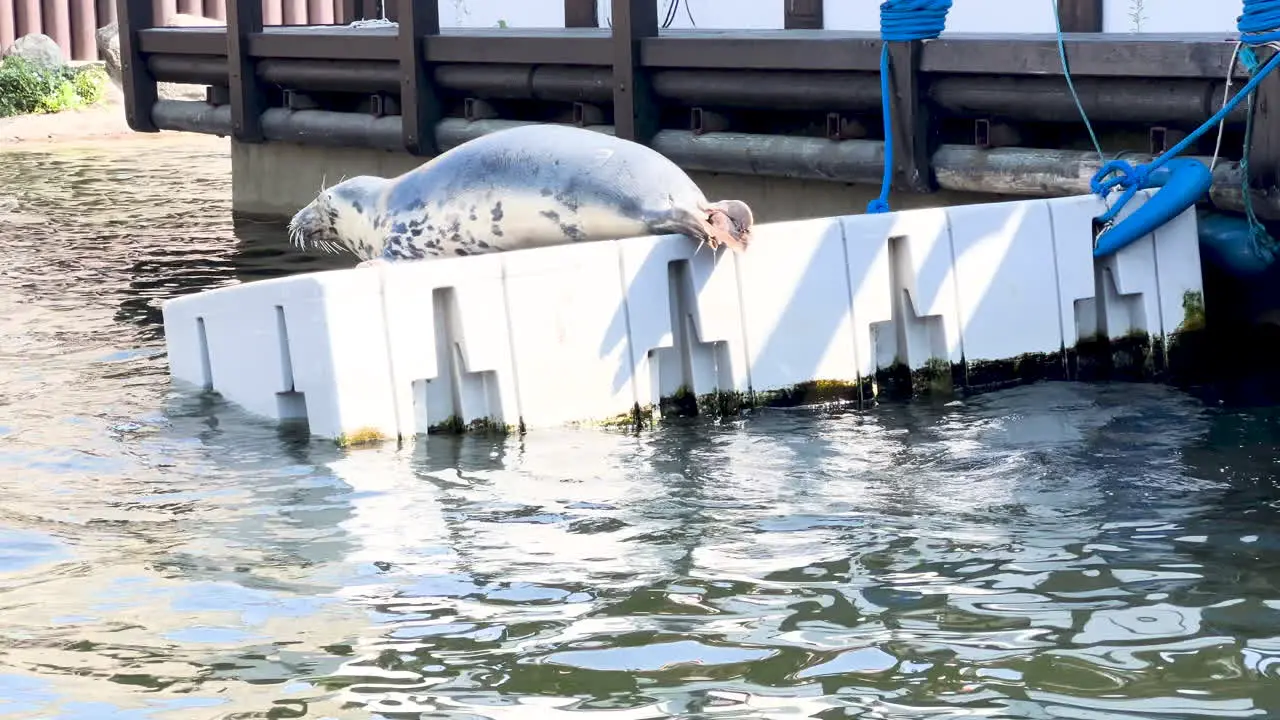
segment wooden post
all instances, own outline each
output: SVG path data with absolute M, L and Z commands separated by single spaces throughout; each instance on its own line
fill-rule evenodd
M 1280 186 L 1280 76 L 1273 72 L 1257 85 L 1253 102 L 1253 120 L 1251 142 L 1248 152 L 1248 184 L 1254 195 L 1255 201 L 1260 197 L 1275 196 Z M 1274 203 L 1256 203 L 1255 208 L 1261 218 L 1269 220 L 1280 219 L 1271 207 Z M 1266 64 L 1277 51 L 1261 47 L 1255 49 L 1260 63 Z
M 894 147 L 894 187 L 915 192 L 932 192 L 935 188 L 931 167 L 931 144 L 934 140 L 929 110 L 923 99 L 924 94 L 920 77 L 920 64 L 923 45 L 922 41 L 890 42 L 891 73 L 890 78 L 892 116 L 884 121 L 892 124 Z
M 227 14 L 227 62 L 228 66 L 233 138 L 238 141 L 248 143 L 259 143 L 264 141 L 261 118 L 265 108 L 263 88 L 256 74 L 255 61 L 249 54 L 249 41 L 252 36 L 263 32 L 263 0 L 228 0 L 226 8 Z
M 403 0 L 400 4 L 398 38 L 401 75 L 401 111 L 403 144 L 410 153 L 416 155 L 433 155 L 438 152 L 435 135 L 436 127 L 443 113 L 434 85 L 432 71 L 426 60 L 425 47 L 428 38 L 440 33 L 438 0 Z
M 1066 33 L 1098 33 L 1103 32 L 1103 10 L 1104 0 L 1057 0 L 1059 17 L 1062 31 Z
M 659 26 L 656 0 L 612 0 L 613 77 L 614 81 L 613 95 L 615 132 L 617 137 L 647 144 L 653 139 L 659 128 L 658 107 L 649 78 L 641 65 L 641 41 L 645 38 L 659 36 Z
M 157 85 L 139 50 L 137 33 L 141 30 L 152 28 L 155 24 L 151 0 L 118 0 L 117 12 L 120 48 L 120 55 L 125 114 L 129 127 L 136 132 L 159 132 L 152 118 L 152 110 L 158 99 Z
M 599 23 L 596 0 L 564 0 L 565 28 L 594 28 L 599 27 Z
M 824 0 L 781 0 L 784 4 L 784 29 L 824 29 Z

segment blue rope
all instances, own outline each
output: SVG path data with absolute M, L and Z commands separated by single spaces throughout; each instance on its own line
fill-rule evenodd
M 946 18 L 953 0 L 885 0 L 880 6 L 882 50 L 880 60 L 880 78 L 885 141 L 883 153 L 884 166 L 880 196 L 868 204 L 867 213 L 883 213 L 891 211 L 888 200 L 891 188 L 893 167 L 893 136 L 892 132 L 889 42 L 905 42 L 937 38 L 945 29 Z
M 1280 64 L 1280 52 L 1253 75 L 1249 82 L 1216 113 L 1196 130 L 1150 163 L 1134 166 L 1123 160 L 1114 160 L 1103 165 L 1091 179 L 1090 186 L 1094 193 L 1104 196 L 1116 188 L 1124 188 L 1121 197 L 1109 210 L 1097 219 L 1109 223 L 1138 191 L 1146 187 L 1151 175 L 1189 147 L 1207 131 L 1215 126 L 1243 100 L 1251 96 L 1259 83 Z M 1241 42 L 1252 46 L 1280 40 L 1280 0 L 1244 0 L 1244 13 L 1238 17 L 1237 25 Z M 1247 157 L 1248 146 L 1244 150 Z

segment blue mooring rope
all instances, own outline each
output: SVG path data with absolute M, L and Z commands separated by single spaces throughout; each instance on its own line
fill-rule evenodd
M 1124 188 L 1121 197 L 1098 220 L 1109 223 L 1136 193 L 1147 185 L 1150 175 L 1184 151 L 1207 131 L 1215 126 L 1242 101 L 1249 97 L 1252 106 L 1252 96 L 1259 83 L 1280 64 L 1280 53 L 1277 54 L 1258 70 L 1255 60 L 1250 68 L 1253 73 L 1249 81 L 1216 113 L 1192 133 L 1149 163 L 1134 166 L 1123 160 L 1114 160 L 1103 165 L 1090 180 L 1090 187 L 1094 193 L 1104 197 L 1115 188 Z M 1241 42 L 1249 47 L 1280 41 L 1280 0 L 1243 0 L 1244 11 L 1236 20 Z M 1245 197 L 1247 213 L 1256 238 L 1269 244 L 1274 244 L 1253 213 L 1245 175 Z M 1248 141 L 1251 137 L 1246 139 L 1242 172 L 1247 169 Z M 1064 74 L 1069 75 L 1063 50 Z M 1061 30 L 1058 39 L 1061 47 Z
M 888 200 L 891 188 L 893 168 L 893 136 L 892 132 L 889 42 L 904 42 L 937 38 L 945 28 L 947 14 L 952 4 L 952 0 L 886 0 L 880 4 L 880 11 L 882 50 L 880 60 L 880 76 L 885 140 L 883 154 L 884 166 L 880 196 L 868 204 L 867 213 L 880 213 L 889 212 L 890 208 Z

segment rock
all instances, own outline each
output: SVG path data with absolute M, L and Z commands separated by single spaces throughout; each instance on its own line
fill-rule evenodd
M 107 73 L 115 85 L 122 88 L 122 75 L 118 24 L 112 23 L 97 30 L 95 36 L 99 57 L 103 60 Z M 204 86 L 185 84 L 165 83 L 158 83 L 158 94 L 160 99 L 177 100 L 201 100 L 205 98 Z M 168 27 L 218 27 L 225 26 L 225 22 L 195 15 L 185 14 L 175 14 L 163 26 Z
M 61 49 L 51 37 L 38 33 L 32 33 L 21 37 L 12 43 L 4 53 L 4 57 L 20 57 L 35 65 L 49 69 L 55 69 L 66 65 L 66 60 Z

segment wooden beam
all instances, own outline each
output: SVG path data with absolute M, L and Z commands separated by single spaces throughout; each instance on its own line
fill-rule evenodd
M 596 0 L 564 0 L 565 28 L 594 28 L 599 27 L 597 4 Z
M 435 155 L 438 151 L 435 136 L 435 129 L 442 116 L 441 105 L 434 85 L 433 74 L 426 59 L 426 45 L 430 38 L 440 34 L 438 0 L 401 0 L 400 4 L 398 37 L 401 78 L 401 103 L 402 137 L 405 148 L 413 155 Z
M 1248 184 L 1254 194 L 1254 202 L 1264 208 L 1275 203 L 1263 203 L 1262 198 L 1280 195 L 1280 76 L 1272 72 L 1257 85 L 1253 101 L 1253 120 L 1251 142 L 1248 152 Z M 1257 48 L 1256 53 L 1261 64 L 1269 61 L 1276 51 L 1266 48 Z M 1259 215 L 1268 220 L 1280 219 L 1274 213 L 1259 211 Z
M 641 66 L 640 45 L 644 38 L 656 37 L 660 34 L 656 0 L 612 0 L 613 87 L 615 133 L 618 137 L 648 144 L 653 139 L 659 128 L 658 105 L 648 75 Z
M 1103 33 L 1103 12 L 1104 0 L 1057 0 L 1059 17 L 1062 31 L 1066 33 Z
M 784 4 L 784 29 L 824 29 L 824 0 L 781 0 Z
M 117 8 L 122 82 L 124 98 L 124 109 L 129 127 L 136 132 L 159 132 L 152 119 L 152 110 L 158 99 L 157 85 L 140 51 L 138 36 L 139 31 L 149 29 L 155 26 L 154 12 L 151 0 L 118 0 Z
M 935 185 L 931 168 L 931 143 L 935 140 L 928 106 L 924 101 L 924 89 L 921 82 L 920 68 L 923 43 L 919 41 L 890 43 L 891 74 L 890 79 L 892 116 L 884 119 L 886 124 L 892 123 L 894 146 L 894 187 L 920 193 L 933 192 Z
M 248 143 L 259 143 L 265 140 L 262 129 L 261 117 L 266 108 L 264 91 L 255 71 L 256 60 L 249 55 L 250 37 L 263 31 L 263 0 L 228 0 L 226 8 L 227 20 L 227 46 L 232 125 L 232 133 L 235 140 Z

